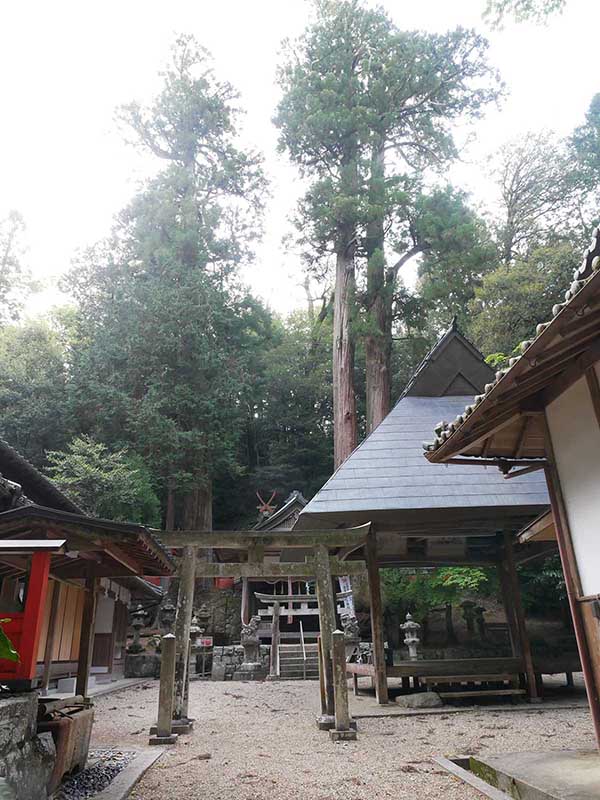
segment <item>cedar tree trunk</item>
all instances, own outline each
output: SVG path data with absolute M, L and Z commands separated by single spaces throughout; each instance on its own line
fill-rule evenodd
M 355 301 L 355 284 L 354 247 L 348 244 L 349 238 L 343 235 L 336 257 L 336 273 L 333 328 L 333 407 L 334 429 L 334 467 L 337 468 L 351 453 L 357 445 L 357 430 L 356 401 L 354 383 L 354 368 L 355 346 L 352 319 Z

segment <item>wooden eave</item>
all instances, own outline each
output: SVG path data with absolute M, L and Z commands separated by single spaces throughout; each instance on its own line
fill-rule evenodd
M 545 459 L 543 414 L 545 406 L 561 392 L 581 377 L 590 366 L 600 358 L 600 271 L 593 273 L 581 290 L 566 304 L 510 368 L 494 383 L 469 416 L 435 449 L 425 453 L 427 460 L 436 463 L 496 463 L 505 470 L 534 467 L 536 461 Z
M 523 529 L 518 535 L 518 540 L 520 544 L 524 544 L 534 542 L 556 542 L 557 538 L 553 515 L 551 510 L 539 517 Z
M 90 572 L 95 576 L 112 578 L 132 576 L 170 575 L 175 571 L 175 564 L 150 531 L 142 526 L 105 520 L 67 513 L 32 505 L 22 507 L 0 514 L 0 540 L 23 539 L 66 539 L 66 553 L 53 555 L 50 572 L 57 579 L 72 580 L 89 576 Z M 0 561 L 4 566 L 20 572 L 26 571 L 23 562 L 19 563 L 0 552 Z

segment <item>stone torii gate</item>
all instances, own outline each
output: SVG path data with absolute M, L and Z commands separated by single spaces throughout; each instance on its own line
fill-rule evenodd
M 161 543 L 167 548 L 180 550 L 179 576 L 180 582 L 176 628 L 177 648 L 177 668 L 173 677 L 166 676 L 175 683 L 174 719 L 186 722 L 189 644 L 195 578 L 204 577 L 219 578 L 223 577 L 265 579 L 292 577 L 305 580 L 314 579 L 316 584 L 319 612 L 321 647 L 320 673 L 323 681 L 322 714 L 333 719 L 336 712 L 335 703 L 334 670 L 332 655 L 336 625 L 336 597 L 332 579 L 344 575 L 358 575 L 367 573 L 366 561 L 342 560 L 364 547 L 368 559 L 371 548 L 371 525 L 367 524 L 356 528 L 305 532 L 203 531 L 160 532 Z M 378 628 L 372 631 L 375 649 L 383 651 L 383 633 Z M 211 550 L 216 560 L 198 558 L 198 550 Z M 282 553 L 289 559 L 288 550 L 294 551 L 295 560 L 281 561 Z M 381 648 L 377 647 L 376 639 L 381 639 Z

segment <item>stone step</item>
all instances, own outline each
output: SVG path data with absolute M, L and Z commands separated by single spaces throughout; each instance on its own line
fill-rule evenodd
M 304 649 L 299 645 L 280 645 L 280 653 L 297 653 L 302 654 Z M 312 653 L 316 654 L 318 651 L 318 645 L 306 645 L 305 650 L 306 654 Z
M 280 652 L 280 663 L 286 662 L 296 662 L 301 663 L 305 660 L 302 655 L 292 654 L 293 655 L 281 654 Z M 318 663 L 318 656 L 315 654 L 307 654 L 306 660 L 307 662 Z
M 307 672 L 305 676 L 304 673 L 292 673 L 288 674 L 280 673 L 280 679 L 285 680 L 318 680 L 318 673 L 309 673 Z

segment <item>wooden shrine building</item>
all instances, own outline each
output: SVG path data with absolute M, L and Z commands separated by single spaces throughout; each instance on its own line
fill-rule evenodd
M 549 502 L 545 481 L 540 473 L 527 474 L 508 481 L 491 465 L 449 467 L 428 463 L 423 457 L 422 443 L 439 421 L 456 417 L 475 392 L 482 392 L 495 375 L 482 356 L 453 324 L 421 363 L 392 411 L 346 460 L 300 514 L 297 530 L 344 529 L 370 522 L 373 533 L 366 555 L 370 583 L 373 664 L 348 664 L 349 672 L 373 677 L 379 703 L 388 702 L 387 677 L 455 675 L 488 674 L 491 680 L 507 673 L 527 676 L 527 690 L 531 698 L 537 698 L 535 675 L 516 579 L 515 564 L 543 553 L 548 544 L 536 543 L 513 549 L 514 538 L 523 527 L 547 509 Z M 500 573 L 513 655 L 512 659 L 480 659 L 439 662 L 385 665 L 384 657 L 379 572 L 380 567 L 427 567 L 452 565 L 497 566 Z M 351 548 L 345 549 L 346 558 L 352 560 Z
M 257 581 L 243 580 L 243 593 L 242 618 L 245 623 L 255 614 L 261 617 L 261 624 L 258 630 L 258 635 L 262 640 L 271 641 L 273 630 L 272 619 L 274 602 L 281 602 L 281 614 L 278 625 L 278 634 L 280 641 L 289 643 L 299 642 L 301 638 L 316 640 L 319 629 L 315 595 L 309 600 L 306 594 L 306 582 L 288 576 L 270 581 Z M 302 510 L 308 503 L 300 491 L 292 491 L 281 507 L 266 513 L 262 510 L 260 520 L 253 530 L 265 533 L 291 531 L 294 527 Z M 276 597 L 282 600 L 276 601 Z
M 527 546 L 557 540 L 596 736 L 600 747 L 600 538 L 598 532 L 600 505 L 600 231 L 596 229 L 593 239 L 565 294 L 564 302 L 553 306 L 551 320 L 540 323 L 531 339 L 522 342 L 507 368 L 499 371 L 477 396 L 435 430 L 435 439 L 424 444 L 427 460 L 436 468 L 447 464 L 449 470 L 481 471 L 481 463 L 489 464 L 511 486 L 534 476 L 547 481 L 551 502 L 553 522 L 543 516 L 521 534 Z
M 128 607 L 133 598 L 156 603 L 157 588 L 147 583 L 141 576 L 171 575 L 175 568 L 170 557 L 152 533 L 142 526 L 92 518 L 86 515 L 52 483 L 8 445 L 0 442 L 0 616 L 11 619 L 6 631 L 19 637 L 22 629 L 29 635 L 35 633 L 18 665 L 0 661 L 0 680 L 48 689 L 50 681 L 76 675 L 77 694 L 86 694 L 90 672 L 109 674 L 118 669 L 124 658 L 128 621 Z M 52 547 L 47 543 L 61 541 L 61 547 Z M 21 551 L 13 549 L 17 540 Z

